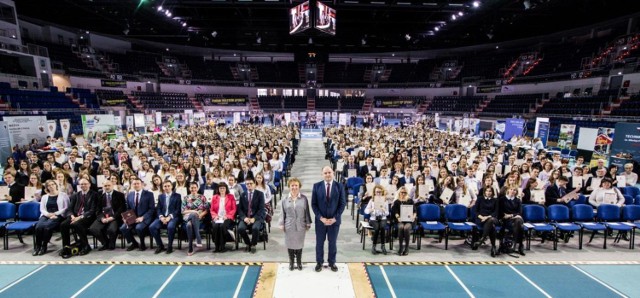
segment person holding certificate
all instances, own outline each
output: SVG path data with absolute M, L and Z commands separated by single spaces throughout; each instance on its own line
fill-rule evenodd
M 619 189 L 612 187 L 613 183 L 613 179 L 606 177 L 602 179 L 600 187 L 595 189 L 592 193 L 589 198 L 589 203 L 596 208 L 603 204 L 613 204 L 621 207 L 624 205 L 625 199 Z
M 379 185 L 375 185 L 373 192 L 374 192 L 373 197 L 369 202 L 364 210 L 365 214 L 370 215 L 369 223 L 373 230 L 372 245 L 372 254 L 376 255 L 380 252 L 376 248 L 376 244 L 380 238 L 381 252 L 386 255 L 387 253 L 385 245 L 385 230 L 387 223 L 387 216 L 389 216 L 389 205 L 386 200 L 385 195 L 385 191 L 383 187 Z M 406 195 L 407 191 L 403 186 L 401 189 Z
M 404 187 L 399 190 L 398 199 L 392 204 L 392 219 L 394 223 L 397 223 L 398 227 L 398 232 L 399 244 L 398 255 L 406 256 L 408 253 L 408 249 L 411 231 L 413 230 L 417 213 L 415 203 L 414 205 L 414 200 L 410 199 L 405 188 Z
M 44 193 L 44 187 L 42 183 L 41 183 L 37 174 L 33 173 L 29 175 L 29 179 L 28 182 L 25 187 L 25 196 L 24 200 L 27 201 L 35 201 L 39 202 L 41 198 Z
M 367 174 L 365 179 L 365 183 L 361 185 L 360 191 L 359 192 L 358 197 L 361 198 L 359 205 L 361 206 L 363 205 L 367 205 L 369 201 L 373 196 L 374 187 L 375 185 L 373 176 L 371 174 Z
M 209 206 L 207 200 L 204 195 L 199 194 L 198 191 L 199 187 L 197 182 L 190 182 L 189 186 L 190 194 L 182 199 L 181 208 L 181 212 L 183 217 L 188 243 L 188 254 L 190 257 L 193 253 L 193 239 L 195 234 L 196 242 L 196 247 L 202 247 L 202 241 L 200 233 L 200 227 L 206 215 L 209 214 Z
M 620 175 L 625 176 L 625 182 L 626 186 L 635 186 L 638 180 L 638 176 L 637 174 L 633 172 L 634 167 L 633 163 L 628 163 L 624 165 L 624 172 Z
M 522 204 L 537 204 L 544 205 L 546 201 L 545 196 L 545 189 L 539 189 L 539 180 L 536 178 L 531 178 L 527 180 L 525 189 L 523 191 Z M 508 187 L 505 191 L 505 196 L 508 189 Z
M 234 195 L 229 192 L 229 188 L 225 182 L 220 182 L 218 185 L 218 194 L 214 195 L 211 201 L 210 211 L 213 223 L 212 234 L 215 247 L 214 252 L 219 252 L 221 253 L 226 251 L 225 246 L 225 235 L 235 220 L 237 208 Z

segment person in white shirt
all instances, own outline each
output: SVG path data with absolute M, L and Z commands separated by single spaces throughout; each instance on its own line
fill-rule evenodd
M 638 180 L 638 176 L 637 174 L 633 172 L 633 167 L 634 167 L 632 163 L 628 163 L 624 165 L 624 171 L 621 175 L 625 176 L 625 185 L 628 186 L 634 186 L 636 185 Z
M 600 187 L 595 189 L 591 194 L 589 198 L 589 203 L 593 206 L 597 208 L 602 204 L 614 204 L 621 207 L 625 204 L 625 199 L 620 190 L 616 188 L 612 188 L 612 182 L 613 182 L 611 178 L 606 177 L 602 179 Z

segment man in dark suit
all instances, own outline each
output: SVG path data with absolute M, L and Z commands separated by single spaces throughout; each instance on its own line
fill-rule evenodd
M 87 233 L 89 228 L 95 219 L 96 213 L 96 204 L 98 200 L 98 194 L 90 189 L 91 185 L 87 179 L 83 178 L 79 180 L 80 190 L 71 196 L 69 205 L 67 209 L 71 214 L 61 223 L 60 228 L 62 239 L 62 244 L 64 248 L 60 253 L 63 258 L 71 258 L 71 251 L 67 248 L 70 244 L 71 228 L 78 235 L 81 249 L 79 255 L 87 255 L 91 250 L 87 237 Z
M 242 183 L 246 181 L 246 180 L 250 178 L 254 178 L 253 172 L 250 169 L 246 163 L 241 166 L 242 170 L 238 173 L 238 177 L 237 181 L 238 183 Z
M 149 226 L 150 233 L 155 240 L 158 246 L 155 251 L 155 254 L 158 254 L 165 250 L 160 234 L 160 229 L 166 227 L 168 231 L 168 246 L 165 253 L 169 254 L 173 252 L 172 248 L 176 227 L 180 219 L 182 198 L 180 194 L 173 192 L 173 186 L 171 181 L 164 181 L 162 186 L 164 193 L 159 196 L 157 207 L 157 219 Z
M 355 178 L 358 174 L 358 166 L 355 162 L 355 156 L 351 155 L 349 155 L 347 159 L 347 163 L 344 164 L 342 174 L 343 180 L 346 181 L 349 177 L 349 170 L 355 170 Z
M 556 183 L 547 187 L 545 191 L 545 205 L 548 206 L 556 204 L 562 204 L 567 205 L 572 199 L 577 198 L 577 194 L 579 191 L 579 189 L 575 189 L 572 191 L 568 191 L 567 188 L 568 179 L 564 176 L 560 176 L 556 181 Z
M 143 189 L 142 182 L 138 177 L 132 178 L 132 189 L 127 196 L 127 203 L 129 210 L 133 210 L 136 215 L 135 223 L 129 227 L 125 222 L 120 228 L 120 230 L 127 241 L 127 243 L 132 243 L 127 249 L 127 251 L 131 251 L 137 248 L 141 251 L 147 250 L 144 242 L 145 230 L 153 221 L 153 215 L 155 211 L 155 207 L 153 193 Z M 132 231 L 134 229 L 140 240 L 140 244 L 133 238 Z
M 3 200 L 7 200 L 13 203 L 17 203 L 21 201 L 24 197 L 24 186 L 15 182 L 15 174 L 11 171 L 6 171 L 3 176 L 8 188 L 8 198 L 2 198 Z
M 325 166 L 322 170 L 324 180 L 314 184 L 312 192 L 312 206 L 315 216 L 316 244 L 316 260 L 317 264 L 314 271 L 321 272 L 324 261 L 324 243 L 328 238 L 329 246 L 328 259 L 329 265 L 332 271 L 336 272 L 339 269 L 335 266 L 337 249 L 336 243 L 341 221 L 341 216 L 346 206 L 346 195 L 343 186 L 334 180 L 334 173 L 330 166 Z
M 255 190 L 255 182 L 254 178 L 250 178 L 244 181 L 247 189 L 240 197 L 238 213 L 240 222 L 238 226 L 238 232 L 247 246 L 246 249 L 247 252 L 255 253 L 255 247 L 259 238 L 260 232 L 264 223 L 266 215 L 264 192 Z M 250 241 L 247 232 L 250 227 L 252 234 L 251 240 Z
M 372 173 L 375 179 L 378 175 L 378 171 L 375 165 L 373 165 L 373 158 L 371 157 L 367 157 L 366 162 L 366 164 L 361 167 L 360 166 L 360 170 L 359 177 L 360 177 L 364 179 L 368 173 Z
M 76 155 L 72 154 L 69 156 L 69 160 L 68 162 L 72 171 L 76 173 L 79 173 L 79 170 L 82 165 L 82 164 L 77 162 L 77 158 Z
M 117 237 L 117 232 L 119 227 L 122 223 L 121 213 L 126 210 L 126 203 L 124 194 L 113 190 L 113 185 L 110 180 L 106 180 L 103 185 L 103 193 L 99 198 L 97 204 L 97 217 L 89 229 L 91 233 L 98 239 L 102 246 L 97 250 L 102 251 L 106 249 L 110 250 L 114 250 Z

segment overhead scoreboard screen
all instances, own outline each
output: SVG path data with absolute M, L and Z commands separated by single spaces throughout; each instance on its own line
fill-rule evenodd
M 306 1 L 294 7 L 289 10 L 290 29 L 290 34 L 294 34 L 299 33 L 311 28 L 311 15 L 309 1 Z
M 315 28 L 320 31 L 327 34 L 334 35 L 336 34 L 336 10 L 318 1 L 316 4 L 315 24 Z

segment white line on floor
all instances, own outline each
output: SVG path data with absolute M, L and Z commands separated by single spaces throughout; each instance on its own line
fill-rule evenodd
M 158 290 L 152 297 L 153 298 L 157 298 L 161 293 L 164 289 L 170 282 L 180 269 L 181 269 L 182 265 L 179 265 L 168 278 L 162 285 Z
M 628 296 L 627 296 L 615 289 L 608 285 L 592 275 L 585 271 L 574 265 L 571 265 L 571 267 L 575 268 L 575 269 L 584 274 L 588 277 L 592 279 L 608 289 L 622 297 L 628 298 Z
M 239 294 L 241 287 L 243 283 L 248 270 L 249 266 L 245 266 L 245 267 L 242 274 L 238 284 L 234 293 L 234 294 L 233 298 L 237 298 Z
M 475 298 L 475 297 L 471 292 L 465 285 L 458 277 L 449 267 L 448 265 L 445 265 L 445 267 L 454 278 L 466 292 L 471 298 Z
M 26 275 L 10 284 L 0 290 L 0 294 L 1 293 L 12 287 L 17 284 L 24 280 L 30 276 L 34 274 L 42 269 L 48 265 L 43 265 Z
M 84 291 L 93 284 L 105 274 L 115 266 L 116 265 L 112 265 L 106 269 L 97 276 L 72 296 L 71 297 L 71 298 L 75 298 L 77 297 Z
M 397 298 L 397 297 L 393 288 L 384 269 L 384 268 L 381 264 L 379 267 L 388 287 L 389 290 L 392 298 Z
M 513 270 L 524 279 L 542 293 L 545 297 L 550 298 L 552 298 L 552 296 L 551 296 L 545 291 L 532 281 L 522 273 L 514 267 L 511 265 L 509 265 L 509 269 L 510 268 Z

